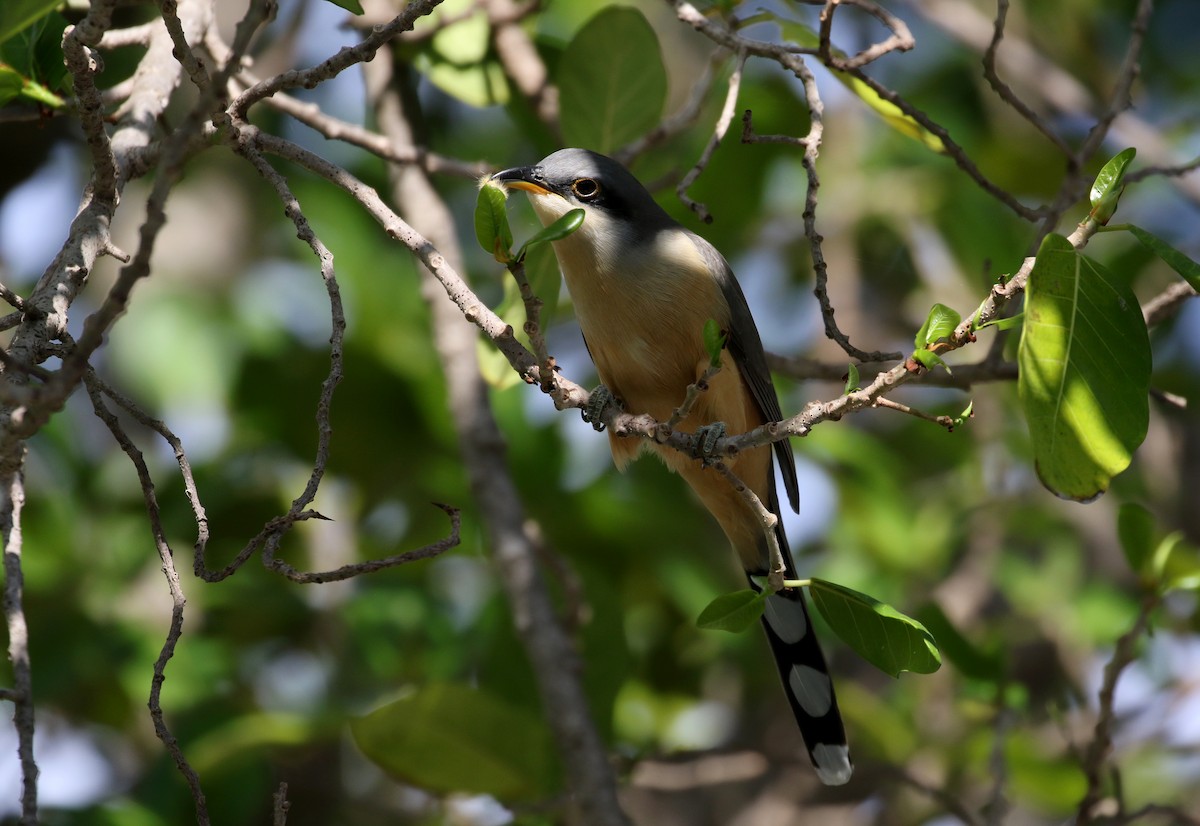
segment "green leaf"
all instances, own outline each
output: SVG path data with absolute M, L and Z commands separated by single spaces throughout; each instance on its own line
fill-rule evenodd
M 364 10 L 358 0 L 329 0 L 327 1 L 356 15 L 364 15 Z
M 1200 290 L 1200 265 L 1158 237 L 1137 226 L 1129 225 L 1128 230 L 1145 246 L 1166 263 L 1196 290 Z
M 764 610 L 766 597 L 766 592 L 759 592 L 749 589 L 720 595 L 710 602 L 703 610 L 696 621 L 699 628 L 707 630 L 721 630 L 733 633 L 740 633 L 759 620 Z
M 515 259 L 519 261 L 523 260 L 529 250 L 541 244 L 556 241 L 566 237 L 579 229 L 583 224 L 585 217 L 585 210 L 579 208 L 571 210 L 538 232 L 524 243 L 517 252 Z
M 952 373 L 949 367 L 939 355 L 928 349 L 922 348 L 913 352 L 912 358 L 928 370 L 932 370 L 937 366 L 943 367 L 948 373 Z
M 932 673 L 940 668 L 941 660 L 935 640 L 922 624 L 870 596 L 832 582 L 813 578 L 809 587 L 815 605 L 837 635 L 865 659 L 887 674 L 897 678 L 901 672 Z
M 1161 574 L 1163 590 L 1200 590 L 1200 550 L 1185 540 L 1181 532 L 1174 532 L 1163 539 L 1161 552 L 1155 556 L 1163 559 Z
M 715 368 L 720 366 L 722 352 L 726 346 L 727 336 L 714 319 L 707 319 L 703 329 L 703 338 L 706 350 L 709 355 L 710 366 Z
M 0 44 L 28 27 L 41 18 L 50 13 L 53 9 L 62 4 L 62 0 L 4 0 L 0 5 Z
M 1121 506 L 1118 515 L 1117 527 L 1118 537 L 1123 551 L 1131 570 L 1141 578 L 1157 578 L 1157 573 L 1152 570 L 1151 562 L 1153 558 L 1156 541 L 1155 536 L 1156 532 L 1153 516 L 1143 507 L 1134 503 L 1126 503 Z
M 0 64 L 0 106 L 5 105 L 20 95 L 24 87 L 25 79 L 17 72 L 10 67 Z
M 937 302 L 931 309 L 924 323 L 918 332 L 915 341 L 916 349 L 922 349 L 927 347 L 940 339 L 950 336 L 961 321 L 961 317 L 955 310 Z
M 491 53 L 491 29 L 486 13 L 472 0 L 446 0 L 426 22 L 437 31 L 415 54 L 414 63 L 419 71 L 426 75 L 432 83 L 449 95 L 477 108 L 506 104 L 510 97 L 509 83 L 502 67 Z M 443 20 L 453 20 L 449 25 L 442 25 Z
M 434 684 L 352 721 L 351 730 L 357 745 L 370 760 L 398 779 L 437 793 L 460 791 L 488 794 L 507 800 L 543 799 L 557 789 L 557 763 L 547 726 L 541 718 L 524 708 L 513 706 L 484 691 L 455 684 Z
M 506 214 L 506 193 L 502 188 L 490 183 L 485 183 L 479 190 L 474 218 L 476 237 L 481 247 L 501 263 L 508 263 L 512 258 L 511 250 L 513 242 L 513 238 Z
M 1020 397 L 1032 438 L 1038 475 L 1044 485 L 1056 495 L 1085 502 L 1105 492 L 1112 477 L 1127 467 L 1135 450 L 1145 437 L 1148 425 L 1148 393 L 1151 365 L 1149 338 L 1137 299 L 1127 285 L 1093 261 L 1076 252 L 1066 238 L 1052 233 L 1044 239 L 1026 287 L 1026 319 L 1018 352 Z
M 938 604 L 931 602 L 922 608 L 918 615 L 922 623 L 936 639 L 941 652 L 966 677 L 991 682 L 1000 682 L 1004 676 L 1004 663 L 1003 650 L 998 647 L 986 651 L 969 640 L 953 625 Z
M 997 330 L 1002 331 L 1011 329 L 1022 323 L 1024 319 L 1024 313 L 1023 311 L 1004 318 L 997 318 L 982 324 L 977 324 L 972 328 L 977 331 L 991 327 L 995 327 Z
M 1127 148 L 1109 160 L 1103 167 L 1094 182 L 1090 193 L 1091 217 L 1102 224 L 1106 224 L 1116 210 L 1118 201 L 1123 188 L 1123 180 L 1126 169 L 1136 154 L 1136 148 Z
M 844 395 L 847 395 L 858 390 L 860 383 L 860 375 L 857 367 L 852 361 L 848 366 Z
M 834 77 L 871 109 L 891 128 L 901 134 L 918 141 L 931 150 L 940 154 L 945 153 L 945 146 L 941 139 L 928 130 L 912 117 L 906 114 L 896 105 L 884 99 L 862 80 L 844 72 L 831 70 Z M 819 34 L 809 26 L 768 12 L 777 22 L 784 38 L 806 48 L 815 49 L 819 46 Z M 831 54 L 844 60 L 848 55 L 836 48 L 831 48 Z
M 667 77 L 657 36 L 641 12 L 631 7 L 608 7 L 592 17 L 576 34 L 564 52 L 558 68 L 561 109 L 560 121 L 566 145 L 587 147 L 602 153 L 609 153 L 650 130 L 659 122 L 666 101 Z

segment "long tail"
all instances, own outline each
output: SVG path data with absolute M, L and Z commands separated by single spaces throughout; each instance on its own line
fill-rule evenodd
M 762 622 L 783 683 L 784 689 L 813 764 L 821 781 L 827 785 L 841 785 L 848 782 L 853 772 L 845 731 L 828 668 L 811 622 L 802 590 L 777 592 L 768 598 Z M 796 577 L 790 550 L 780 522 L 776 531 L 789 576 Z M 776 515 L 781 511 L 772 485 L 770 507 Z M 750 579 L 751 587 L 759 587 Z

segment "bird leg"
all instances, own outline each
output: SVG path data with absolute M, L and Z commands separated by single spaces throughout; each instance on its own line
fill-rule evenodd
M 714 460 L 713 454 L 717 442 L 726 435 L 726 425 L 722 422 L 718 421 L 696 428 L 696 454 L 707 465 Z
M 580 411 L 583 421 L 590 423 L 597 432 L 603 432 L 606 427 L 603 420 L 604 416 L 610 407 L 616 407 L 619 411 L 624 409 L 622 402 L 605 385 L 599 385 L 590 393 L 586 406 Z

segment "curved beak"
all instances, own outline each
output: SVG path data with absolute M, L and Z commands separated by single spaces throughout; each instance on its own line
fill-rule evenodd
M 547 195 L 554 194 L 541 182 L 543 178 L 540 167 L 516 167 L 499 172 L 492 176 L 491 180 L 499 182 L 508 187 L 525 191 L 537 195 Z

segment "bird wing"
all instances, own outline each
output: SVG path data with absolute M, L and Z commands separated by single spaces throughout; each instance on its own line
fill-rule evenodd
M 716 274 L 730 312 L 730 321 L 727 346 L 739 367 L 764 418 L 770 423 L 783 419 L 778 399 L 768 367 L 762 342 L 746 299 L 738 282 L 726 260 L 710 243 L 694 233 L 689 233 L 711 271 Z M 782 470 L 784 483 L 792 509 L 798 512 L 799 506 L 798 482 L 792 448 L 789 440 L 785 439 L 773 443 Z

